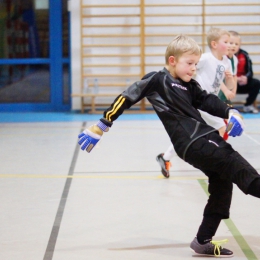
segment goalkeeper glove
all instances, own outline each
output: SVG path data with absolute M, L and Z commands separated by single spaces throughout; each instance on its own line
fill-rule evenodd
M 229 136 L 234 136 L 232 137 L 240 136 L 244 130 L 245 126 L 243 120 L 243 118 L 239 112 L 235 109 L 230 109 L 229 112 L 229 117 L 226 129 L 226 133 L 227 132 Z
M 94 125 L 92 125 L 86 129 L 80 134 L 78 136 L 79 140 L 78 143 L 81 147 L 82 150 L 86 150 L 89 154 L 91 151 L 100 140 L 103 134 L 103 132 L 107 132 L 109 130 L 109 126 L 108 126 L 103 122 L 101 122 L 105 120 L 103 118 L 103 120 Z M 111 127 L 111 123 L 109 121 L 109 123 Z

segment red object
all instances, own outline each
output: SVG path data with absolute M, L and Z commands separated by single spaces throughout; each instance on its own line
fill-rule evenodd
M 229 135 L 228 134 L 226 131 L 223 136 L 223 138 L 225 141 L 228 140 Z
M 227 140 L 229 136 L 227 132 L 225 132 L 223 136 L 223 139 L 226 141 Z M 227 125 L 228 121 L 224 119 L 225 124 Z
M 246 70 L 245 72 L 246 64 L 246 58 L 244 54 L 243 53 L 239 53 L 237 56 L 238 60 L 237 73 L 238 78 L 239 76 L 246 75 Z

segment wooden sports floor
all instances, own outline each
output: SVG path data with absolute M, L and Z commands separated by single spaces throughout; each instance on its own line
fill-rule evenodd
M 154 114 L 144 115 L 124 115 L 118 119 L 108 133 L 106 133 L 96 148 L 89 154 L 80 150 L 77 144 L 77 135 L 86 127 L 96 122 L 100 115 L 82 115 L 70 113 L 0 113 L 0 156 L 1 160 L 0 179 L 0 260 L 161 260 L 206 259 L 199 257 L 193 257 L 188 245 L 193 239 L 201 222 L 203 210 L 207 200 L 207 179 L 202 173 L 184 162 L 176 156 L 172 159 L 171 177 L 167 180 L 161 175 L 159 166 L 154 157 L 166 150 L 171 143 L 161 123 Z M 260 200 L 243 194 L 235 185 L 230 219 L 222 222 L 214 240 L 228 239 L 226 246 L 234 252 L 236 260 L 260 259 Z M 241 137 L 229 138 L 229 142 L 260 172 L 260 115 L 245 115 L 246 131 Z

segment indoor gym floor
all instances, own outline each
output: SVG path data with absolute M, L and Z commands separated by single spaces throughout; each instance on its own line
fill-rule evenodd
M 142 115 L 122 115 L 105 135 L 96 148 L 89 154 L 80 150 L 77 144 L 77 135 L 86 127 L 96 122 L 102 115 L 85 115 L 69 113 L 0 113 L 0 156 L 1 160 L 0 175 L 0 260 L 111 260 L 139 260 L 194 259 L 188 246 L 196 233 L 202 219 L 202 212 L 207 200 L 207 180 L 203 174 L 186 163 L 176 156 L 172 159 L 171 177 L 167 180 L 161 175 L 159 166 L 155 159 L 156 155 L 166 150 L 171 143 L 160 121 L 154 114 Z M 214 240 L 229 239 L 226 247 L 234 251 L 236 260 L 253 259 L 260 259 L 260 200 L 243 194 L 235 185 L 230 219 L 222 222 Z M 229 142 L 260 172 L 260 115 L 245 115 L 246 131 L 240 138 L 229 138 Z M 206 259 L 197 256 L 196 259 Z

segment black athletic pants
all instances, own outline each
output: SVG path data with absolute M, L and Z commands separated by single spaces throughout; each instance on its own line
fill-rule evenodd
M 245 85 L 237 85 L 237 93 L 242 94 L 247 94 L 248 92 L 248 96 L 246 100 L 245 106 L 252 105 L 253 103 L 256 99 L 260 89 L 260 82 L 259 80 L 254 78 L 250 78 L 249 80 L 248 78 L 248 83 Z
M 189 148 L 186 155 L 186 161 L 195 167 L 199 169 L 209 177 L 209 184 L 208 188 L 210 195 L 209 199 L 204 211 L 204 215 L 212 214 L 216 213 L 222 215 L 224 219 L 229 217 L 229 210 L 231 202 L 233 183 L 237 185 L 245 194 L 248 194 L 248 188 L 252 181 L 260 177 L 256 170 L 237 152 L 233 149 L 231 145 L 224 141 L 222 137 L 217 132 L 213 132 L 195 141 Z
M 204 240 L 213 236 L 214 236 L 221 219 L 229 218 L 229 212 L 232 196 L 233 183 L 237 185 L 245 194 L 248 194 L 249 187 L 252 182 L 249 193 L 259 198 L 260 188 L 260 176 L 254 168 L 237 152 L 226 142 L 220 137 L 218 133 L 214 132 L 198 139 L 188 149 L 185 160 L 196 168 L 198 168 L 208 176 L 209 180 L 208 190 L 210 194 L 208 201 L 205 207 L 203 216 L 204 216 L 203 220 L 198 232 Z

